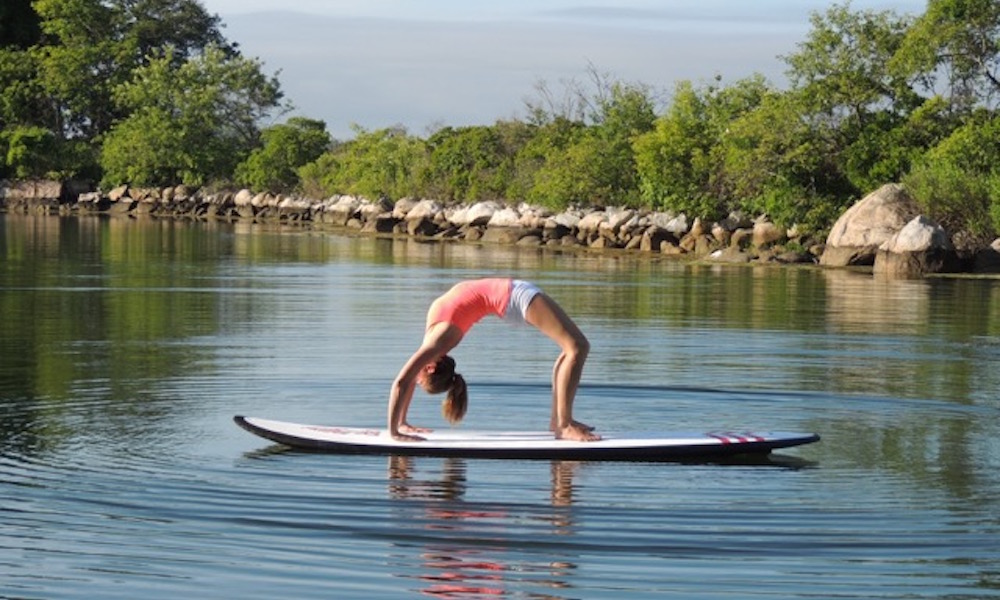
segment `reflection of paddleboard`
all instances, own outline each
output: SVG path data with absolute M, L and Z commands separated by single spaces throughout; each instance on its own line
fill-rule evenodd
M 484 458 L 603 460 L 657 460 L 690 457 L 726 456 L 746 454 L 767 454 L 773 450 L 817 442 L 820 436 L 812 433 L 721 431 L 704 433 L 672 432 L 620 434 L 602 433 L 602 439 L 594 442 L 580 442 L 556 440 L 551 432 L 514 432 L 446 430 L 421 434 L 426 440 L 413 442 L 395 441 L 385 430 L 298 424 L 249 417 L 235 416 L 235 423 L 261 437 L 299 449 L 346 454 L 388 454 Z

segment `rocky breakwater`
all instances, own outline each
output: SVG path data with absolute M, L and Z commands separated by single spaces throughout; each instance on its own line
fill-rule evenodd
M 779 227 L 764 218 L 751 219 L 737 214 L 711 224 L 682 214 L 617 207 L 573 208 L 556 212 L 537 206 L 488 201 L 465 204 L 447 204 L 431 199 L 404 198 L 393 202 L 385 198 L 374 200 L 352 195 L 337 195 L 321 200 L 243 190 L 235 191 L 211 191 L 180 186 L 164 188 L 117 187 L 107 192 L 72 193 L 56 181 L 41 185 L 0 185 L 0 207 L 11 211 L 69 214 L 105 214 L 134 217 L 218 219 L 290 224 L 311 227 L 349 230 L 369 234 L 408 236 L 433 240 L 557 248 L 631 251 L 736 263 L 760 262 L 815 263 L 823 247 L 817 239 Z
M 553 211 L 531 205 L 486 201 L 469 204 L 448 204 L 430 199 L 404 198 L 394 202 L 342 194 L 319 200 L 290 195 L 236 191 L 212 191 L 181 186 L 162 188 L 117 187 L 107 192 L 80 190 L 68 182 L 0 182 L 0 210 L 68 214 L 107 214 L 131 217 L 218 219 L 287 224 L 435 240 L 555 248 L 629 251 L 733 263 L 818 263 L 830 267 L 869 266 L 877 275 L 904 277 L 955 271 L 1000 272 L 1000 243 L 965 256 L 955 251 L 945 230 L 925 217 L 901 185 L 889 184 L 862 199 L 843 214 L 824 240 L 794 228 L 786 229 L 765 218 L 734 214 L 714 223 L 680 214 L 619 207 L 591 207 Z
M 575 208 L 557 212 L 526 204 L 510 205 L 493 201 L 478 202 L 470 205 L 446 205 L 434 200 L 405 198 L 393 203 L 383 200 L 375 202 L 352 196 L 334 196 L 318 206 L 313 216 L 314 221 L 373 233 L 409 235 L 432 239 L 537 247 L 633 251 L 678 256 L 704 257 L 714 260 L 734 262 L 768 261 L 787 262 L 815 262 L 818 256 L 808 250 L 788 251 L 783 245 L 789 243 L 816 251 L 822 248 L 815 241 L 785 230 L 764 219 L 753 221 L 735 214 L 722 222 L 707 225 L 697 218 L 690 222 L 686 215 L 615 207 Z

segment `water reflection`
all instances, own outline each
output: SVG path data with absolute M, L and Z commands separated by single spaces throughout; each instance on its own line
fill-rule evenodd
M 388 460 L 389 494 L 393 499 L 401 501 L 397 517 L 400 529 L 413 535 L 419 574 L 397 574 L 398 577 L 418 579 L 423 585 L 420 591 L 426 595 L 449 598 L 475 598 L 511 595 L 511 588 L 527 585 L 554 590 L 569 588 L 575 564 L 564 557 L 556 557 L 542 547 L 535 551 L 530 548 L 544 533 L 536 532 L 524 523 L 548 522 L 557 535 L 572 535 L 572 512 L 564 509 L 572 504 L 573 475 L 578 463 L 562 461 L 552 461 L 551 512 L 540 512 L 540 503 L 525 507 L 496 502 L 479 503 L 466 501 L 467 485 L 467 461 L 459 458 L 441 459 L 441 471 L 435 475 L 426 474 L 424 467 L 438 461 L 405 456 L 389 456 Z M 546 592 L 528 594 L 533 598 L 559 599 L 564 596 Z M 533 556 L 540 553 L 547 554 L 542 560 L 532 561 L 514 557 Z M 407 564 L 413 560 L 408 553 L 398 557 Z M 409 550 L 408 546 L 397 544 L 398 548 Z
M 882 334 L 903 334 L 914 335 L 920 333 L 930 326 L 932 314 L 930 301 L 931 283 L 926 280 L 890 280 L 874 278 L 868 273 L 845 270 L 823 270 L 822 274 L 826 287 L 826 313 L 830 331 L 841 333 Z

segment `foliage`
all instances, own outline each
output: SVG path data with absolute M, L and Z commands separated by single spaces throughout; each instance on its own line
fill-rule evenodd
M 557 209 L 573 204 L 598 205 L 612 204 L 633 205 L 638 203 L 638 175 L 632 144 L 634 138 L 652 129 L 656 117 L 652 92 L 647 86 L 611 80 L 592 71 L 594 90 L 589 94 L 580 88 L 575 91 L 576 100 L 567 104 L 577 108 L 577 114 L 587 114 L 591 125 L 559 115 L 548 119 L 539 119 L 540 112 L 535 110 L 535 119 L 542 121 L 537 128 L 537 138 L 524 145 L 516 163 L 531 174 L 527 177 L 522 176 L 523 193 L 528 200 Z
M 902 46 L 892 59 L 891 66 L 895 71 L 920 83 L 928 90 L 947 90 L 947 96 L 957 111 L 967 113 L 979 106 L 990 106 L 995 108 L 1000 97 L 1000 4 L 994 0 L 930 0 L 925 13 L 919 17 L 907 32 Z
M 401 127 L 383 129 L 369 132 L 355 125 L 355 138 L 326 153 L 315 161 L 302 167 L 299 172 L 305 191 L 327 196 L 336 193 L 348 193 L 373 198 L 384 196 L 398 198 L 409 194 L 417 185 L 416 172 L 425 159 L 425 142 L 410 135 Z
M 732 122 L 758 106 L 768 91 L 768 85 L 762 77 L 756 76 L 741 81 L 729 87 L 711 85 L 699 89 L 689 82 L 680 82 L 675 89 L 672 103 L 666 113 L 656 121 L 654 129 L 635 138 L 634 145 L 642 201 L 649 206 L 713 218 L 724 212 L 726 196 L 719 187 L 723 175 L 718 158 L 718 150 Z
M 47 177 L 54 173 L 58 166 L 56 161 L 57 147 L 56 141 L 51 131 L 37 126 L 17 126 L 0 131 L 0 147 L 6 149 L 3 162 L 6 171 L 11 177 L 22 178 Z
M 126 182 L 138 185 L 172 185 L 179 181 L 188 185 L 199 185 L 218 179 L 230 178 L 236 167 L 258 143 L 257 122 L 279 105 L 281 95 L 277 81 L 264 76 L 257 61 L 228 55 L 221 49 L 209 47 L 200 55 L 175 68 L 171 50 L 134 71 L 133 80 L 115 88 L 116 103 L 131 115 L 118 123 L 106 136 L 101 159 L 106 184 Z
M 302 117 L 292 117 L 287 123 L 273 126 L 265 129 L 261 132 L 262 145 L 254 149 L 246 159 L 236 167 L 235 182 L 258 190 L 285 191 L 293 189 L 298 183 L 297 169 L 315 160 L 329 148 L 331 139 L 324 122 Z
M 45 139 L 46 158 L 59 164 L 9 167 L 15 171 L 49 172 L 67 176 L 100 177 L 97 159 L 105 136 L 114 124 L 132 115 L 113 98 L 114 90 L 132 79 L 134 70 L 171 49 L 175 68 L 213 44 L 232 57 L 238 53 L 220 34 L 218 17 L 208 15 L 198 0 L 4 0 L 0 13 L 0 128 L 7 131 L 6 142 L 12 140 L 10 128 L 23 128 L 17 138 L 26 143 L 25 132 L 40 128 L 51 133 L 45 136 L 31 135 L 38 140 Z M 13 153 L 26 161 L 31 160 L 30 144 Z
M 474 127 L 456 128 L 446 127 L 436 132 L 428 138 L 426 144 L 429 154 L 426 167 L 420 174 L 422 193 L 444 200 L 461 200 L 500 199 L 504 198 L 507 182 L 513 170 L 514 155 L 502 136 L 499 127 Z
M 979 111 L 967 122 L 922 157 L 904 181 L 930 216 L 951 232 L 970 236 L 974 239 L 986 241 L 1000 231 L 1000 186 L 1000 117 L 985 111 Z

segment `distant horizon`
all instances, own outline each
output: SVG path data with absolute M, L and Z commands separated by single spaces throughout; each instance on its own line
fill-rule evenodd
M 262 60 L 264 73 L 277 74 L 283 90 L 296 109 L 275 119 L 279 123 L 294 115 L 323 120 L 335 139 L 353 138 L 352 123 L 367 130 L 403 125 L 411 134 L 424 135 L 441 126 L 490 125 L 500 120 L 525 117 L 525 99 L 534 98 L 536 84 L 543 81 L 559 95 L 571 79 L 589 89 L 588 67 L 623 82 L 647 84 L 661 96 L 668 96 L 678 81 L 709 82 L 720 76 L 724 85 L 758 73 L 776 85 L 783 85 L 786 65 L 778 56 L 792 54 L 810 31 L 809 14 L 824 11 L 834 3 L 814 1 L 765 0 L 749 5 L 726 6 L 725 0 L 706 0 L 696 3 L 633 0 L 625 6 L 583 5 L 564 0 L 512 0 L 496 6 L 479 6 L 452 0 L 433 0 L 418 5 L 402 0 L 300 0 L 293 6 L 273 0 L 201 0 L 207 11 L 222 18 L 223 34 L 248 56 Z M 920 14 L 926 3 L 912 0 L 879 1 L 852 2 L 852 10 L 892 10 L 900 14 Z

